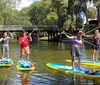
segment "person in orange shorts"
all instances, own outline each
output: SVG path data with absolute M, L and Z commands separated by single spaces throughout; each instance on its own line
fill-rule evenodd
M 26 54 L 27 61 L 29 62 L 29 57 L 30 51 L 29 46 L 29 42 L 32 41 L 31 34 L 31 33 L 27 36 L 25 31 L 23 31 L 22 30 L 21 35 L 18 40 L 18 41 L 20 45 L 20 58 L 21 62 L 23 59 L 23 55 Z

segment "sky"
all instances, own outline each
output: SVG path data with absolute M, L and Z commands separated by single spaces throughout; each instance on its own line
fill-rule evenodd
M 17 9 L 20 10 L 25 7 L 27 7 L 33 3 L 35 1 L 41 1 L 39 0 L 20 0 L 22 1 L 18 4 Z
M 18 4 L 17 9 L 20 10 L 25 7 L 27 7 L 33 3 L 35 1 L 41 1 L 39 0 L 20 0 L 22 1 Z M 89 4 L 86 6 L 90 7 L 94 5 L 92 4 L 88 3 Z

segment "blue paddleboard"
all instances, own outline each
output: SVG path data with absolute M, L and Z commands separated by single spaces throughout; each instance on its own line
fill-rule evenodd
M 13 61 L 9 58 L 2 58 L 4 59 L 0 59 L 0 67 L 9 67 L 13 65 Z
M 71 74 L 84 77 L 89 78 L 100 78 L 100 73 L 99 72 L 91 73 L 90 73 L 86 70 L 80 70 L 77 66 L 74 71 L 72 67 L 73 66 L 68 66 L 64 64 L 59 64 L 51 63 L 47 63 L 46 66 L 50 69 L 55 71 L 60 72 L 67 74 Z
M 95 67 L 93 66 L 100 67 L 100 62 L 95 62 L 87 60 L 82 60 L 81 63 L 82 65 L 87 66 L 92 66 Z M 72 61 L 70 60 L 66 60 L 67 63 L 71 63 Z M 78 64 L 78 60 L 73 61 L 76 62 L 74 63 L 77 64 Z
M 21 71 L 32 71 L 36 68 L 35 67 L 31 62 L 29 63 L 28 64 L 27 60 L 24 60 L 20 61 L 20 59 L 17 63 L 16 68 Z

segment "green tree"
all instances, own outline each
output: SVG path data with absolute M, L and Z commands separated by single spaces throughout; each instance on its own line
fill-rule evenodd
M 0 24 L 9 24 L 6 22 L 9 22 L 9 20 L 11 17 L 12 10 L 14 9 L 16 5 L 16 1 L 19 1 L 17 0 L 0 0 L 0 15 L 2 23 Z
M 84 12 L 87 18 L 87 22 L 88 21 L 87 12 L 87 0 L 68 0 L 68 12 L 67 10 L 68 15 L 72 16 L 71 17 L 71 21 L 73 21 L 73 19 L 75 16 L 76 14 L 76 26 L 77 24 L 77 14 L 79 14 L 82 10 Z
M 16 21 L 15 18 L 16 20 L 16 15 L 18 12 L 14 9 L 16 8 L 16 4 L 17 4 L 22 0 L 0 0 L 0 24 L 4 24 L 7 25 L 12 24 L 16 24 L 15 21 Z
M 19 24 L 24 25 L 32 25 L 30 21 L 29 10 L 28 6 L 27 8 L 23 8 L 19 13 L 18 16 Z
M 52 12 L 46 16 L 46 20 L 47 24 L 49 24 L 53 25 L 54 24 L 55 25 L 57 21 L 58 18 L 56 13 L 54 12 Z
M 90 0 L 88 1 L 93 2 L 94 5 L 97 9 L 97 20 L 100 21 L 100 0 Z
M 36 25 L 43 24 L 47 24 L 45 25 L 50 24 L 55 24 L 60 23 L 58 25 L 60 26 L 58 27 L 63 27 L 63 24 L 65 20 L 66 13 L 65 9 L 66 11 L 66 5 L 67 7 L 66 3 L 63 2 L 65 1 L 59 0 L 51 0 L 53 1 L 49 0 L 41 0 L 43 1 L 33 3 L 30 8 L 30 13 L 29 11 L 30 19 L 31 23 Z
M 89 7 L 87 12 L 89 20 L 90 19 L 95 19 L 97 15 L 96 16 L 97 13 L 95 8 L 93 7 Z
M 0 17 L 0 24 L 3 24 L 4 23 L 4 19 L 1 15 Z
M 31 6 L 29 14 L 30 16 L 30 20 L 33 25 L 38 25 L 43 24 L 41 25 L 46 24 L 48 23 L 46 21 L 47 19 L 46 20 L 47 16 L 50 12 L 50 8 L 51 2 L 44 1 L 46 2 L 42 1 L 44 2 L 34 2 Z
M 66 19 L 66 9 L 67 3 L 66 1 L 66 5 L 64 1 L 65 0 L 51 0 L 52 2 L 52 4 L 53 8 L 52 8 L 55 12 L 56 13 L 58 18 L 57 21 L 57 25 L 59 29 L 63 27 L 64 25 L 65 20 L 66 21 L 65 17 Z
M 88 23 L 87 9 L 87 4 L 88 2 L 92 2 L 97 9 L 97 20 L 100 21 L 100 0 L 68 0 L 68 13 L 69 11 L 68 15 L 69 13 L 73 19 L 73 15 L 75 12 L 76 9 L 78 11 L 76 11 L 77 13 L 82 6 L 83 8 L 83 9 L 86 15 L 87 23 Z

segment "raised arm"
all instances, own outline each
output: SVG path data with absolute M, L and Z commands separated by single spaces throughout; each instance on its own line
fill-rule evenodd
M 31 42 L 32 40 L 31 33 L 29 33 L 29 36 Z
M 3 39 L 4 38 L 0 38 L 0 43 Z
M 66 33 L 65 35 L 66 37 L 70 39 L 74 39 L 76 37 L 74 36 L 68 36 Z
M 9 37 L 8 35 L 7 39 L 13 39 L 13 34 L 10 32 L 8 32 Z
M 64 32 L 62 32 L 63 35 L 64 33 L 66 37 L 70 39 L 74 39 L 76 37 L 74 36 L 70 36 L 68 35 Z
M 91 35 L 85 35 L 84 33 L 84 37 L 86 37 L 93 38 L 93 34 Z

